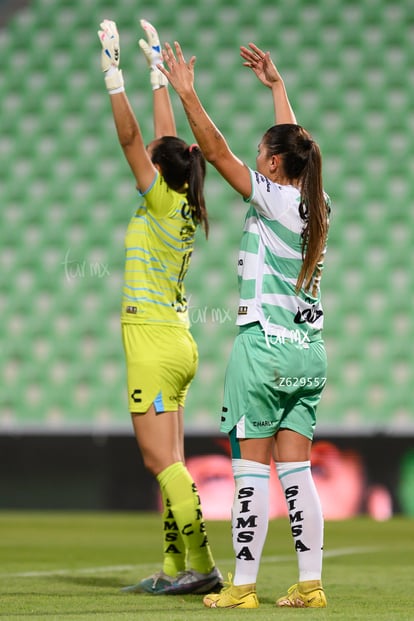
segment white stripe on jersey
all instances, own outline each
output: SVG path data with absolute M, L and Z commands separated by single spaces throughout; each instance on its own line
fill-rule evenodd
M 301 253 L 294 250 L 287 244 L 259 218 L 256 216 L 248 217 L 245 222 L 244 230 L 254 234 L 255 233 L 263 238 L 266 247 L 278 249 L 277 256 L 284 258 L 292 258 L 301 260 Z
M 276 276 L 282 281 L 290 284 L 294 286 L 295 288 L 297 279 L 293 278 L 289 278 L 289 277 L 274 269 L 273 267 L 266 264 L 263 271 L 264 275 L 268 274 L 271 275 Z
M 238 258 L 238 273 L 245 280 L 255 279 L 257 274 L 255 263 L 256 255 L 252 253 L 245 251 L 240 251 Z M 251 258 L 254 257 L 254 260 Z
M 249 200 L 250 206 L 245 222 L 239 257 L 240 299 L 237 324 L 242 325 L 258 321 L 268 334 L 288 333 L 299 329 L 316 336 L 323 327 L 323 312 L 320 300 L 319 282 L 315 281 L 316 287 L 315 295 L 303 290 L 296 295 L 295 288 L 302 262 L 301 235 L 304 224 L 299 212 L 300 192 L 296 187 L 276 184 L 260 174 L 250 169 L 252 184 L 252 195 Z

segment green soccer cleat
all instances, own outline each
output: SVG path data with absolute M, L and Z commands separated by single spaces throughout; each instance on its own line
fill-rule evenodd
M 165 594 L 168 587 L 170 587 L 177 578 L 169 576 L 162 571 L 159 571 L 136 584 L 122 588 L 121 591 L 128 593 L 150 593 L 155 595 L 160 594 Z
M 300 582 L 290 587 L 287 594 L 276 601 L 276 605 L 280 607 L 290 607 L 301 608 L 305 607 L 316 608 L 325 608 L 327 605 L 326 597 L 320 581 L 318 580 Z
M 221 590 L 220 593 L 210 593 L 204 597 L 203 602 L 206 607 L 213 608 L 234 608 L 253 609 L 259 607 L 259 602 L 256 593 L 256 585 L 254 584 L 236 586 L 231 583 L 231 576 L 229 573 L 229 585 Z
M 195 594 L 203 594 L 207 592 L 221 589 L 223 585 L 221 573 L 215 566 L 211 571 L 205 574 L 197 572 L 194 570 L 187 570 L 179 573 L 174 577 L 169 576 L 162 571 L 158 572 L 136 584 L 122 588 L 121 591 L 129 593 L 147 593 L 155 595 L 172 595 Z

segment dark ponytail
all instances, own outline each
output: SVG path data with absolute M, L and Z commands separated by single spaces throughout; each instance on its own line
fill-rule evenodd
M 159 165 L 164 179 L 168 186 L 174 190 L 180 192 L 186 191 L 187 202 L 192 210 L 194 220 L 196 224 L 202 224 L 207 238 L 209 229 L 208 217 L 204 194 L 204 184 L 206 172 L 206 161 L 201 151 L 196 144 L 190 146 L 181 139 L 174 136 L 164 136 L 158 140 L 152 152 L 152 162 Z
M 323 189 L 322 174 L 322 160 L 319 147 L 306 130 L 299 125 L 289 124 L 280 124 L 272 127 L 265 133 L 263 140 L 269 155 L 282 154 L 284 173 L 289 180 L 297 182 L 300 188 L 301 198 L 299 212 L 304 224 L 302 231 L 302 257 L 303 261 L 296 285 L 296 294 L 302 287 L 306 291 L 310 290 L 317 266 L 321 260 L 327 240 L 329 209 Z
M 322 160 L 319 147 L 316 142 L 311 141 L 307 159 L 301 179 L 301 193 L 300 214 L 305 223 L 302 233 L 302 255 L 303 261 L 296 285 L 297 293 L 303 286 L 305 290 L 309 290 L 316 268 L 321 259 L 325 248 L 328 230 L 328 219 L 329 211 L 322 185 Z
M 187 200 L 190 206 L 194 207 L 196 221 L 201 223 L 205 232 L 206 238 L 208 238 L 209 226 L 208 218 L 204 195 L 204 183 L 206 172 L 206 164 L 204 156 L 198 146 L 193 144 L 189 148 L 189 154 L 190 162 L 187 195 Z

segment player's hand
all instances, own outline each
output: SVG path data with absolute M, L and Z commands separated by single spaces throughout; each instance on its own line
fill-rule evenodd
M 105 19 L 101 22 L 98 36 L 102 46 L 101 59 L 101 66 L 102 70 L 105 74 L 105 81 L 109 93 L 120 92 L 124 89 L 122 73 L 119 69 L 120 57 L 120 52 L 119 35 L 115 21 Z
M 161 73 L 157 66 L 162 63 L 162 55 L 159 37 L 157 31 L 153 25 L 144 19 L 140 19 L 140 24 L 146 34 L 147 40 L 140 39 L 138 43 L 146 58 L 150 71 L 150 77 L 152 89 L 155 90 L 163 86 L 168 86 L 168 81 L 166 76 Z
M 101 63 L 102 71 L 106 72 L 112 67 L 119 68 L 120 54 L 119 36 L 116 23 L 106 19 L 101 22 L 100 26 L 101 30 L 98 31 L 98 36 L 101 42 L 102 46 Z
M 194 84 L 194 68 L 196 57 L 193 55 L 188 63 L 185 61 L 180 44 L 176 41 L 174 44 L 175 50 L 175 54 L 170 44 L 166 42 L 165 47 L 162 51 L 162 57 L 168 69 L 161 65 L 158 66 L 160 70 L 167 79 L 179 96 L 181 96 L 193 90 Z
M 277 82 L 282 82 L 282 78 L 276 67 L 270 57 L 270 52 L 264 52 L 253 43 L 249 43 L 249 49 L 243 46 L 240 47 L 240 54 L 245 61 L 243 65 L 252 69 L 255 74 L 262 83 L 269 88 L 272 88 Z

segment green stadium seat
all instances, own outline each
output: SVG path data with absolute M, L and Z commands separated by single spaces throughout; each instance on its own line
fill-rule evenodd
M 150 5 L 143 16 L 157 24 L 163 40 L 180 39 L 187 55 L 197 55 L 196 82 L 203 102 L 226 136 L 232 149 L 249 165 L 254 166 L 256 146 L 265 129 L 273 123 L 271 95 L 242 64 L 238 48 L 252 40 L 271 52 L 282 72 L 299 121 L 311 130 L 323 149 L 325 185 L 333 203 L 329 248 L 323 283 L 326 320 L 325 338 L 330 358 L 329 380 L 320 409 L 321 429 L 388 428 L 395 422 L 412 425 L 411 395 L 413 359 L 411 344 L 414 331 L 406 297 L 414 286 L 411 267 L 413 218 L 409 207 L 414 188 L 410 161 L 413 157 L 410 84 L 412 7 L 408 0 L 394 4 L 350 1 L 338 11 L 338 3 L 324 0 L 316 5 L 302 0 L 270 4 L 264 0 L 229 4 L 216 0 L 196 5 L 188 0 L 168 0 Z M 95 31 L 103 17 L 116 18 L 121 33 L 122 62 L 130 100 L 143 122 L 144 140 L 152 138 L 151 98 L 145 62 L 135 44 L 140 35 L 136 2 L 121 0 L 110 11 L 103 0 L 84 3 L 37 0 L 15 13 L 0 31 L 0 51 L 4 60 L 0 83 L 0 107 L 2 115 L 0 183 L 3 191 L 0 218 L 0 258 L 5 276 L 0 287 L 1 335 L 0 371 L 7 384 L 0 398 L 0 425 L 62 429 L 75 425 L 87 427 L 130 426 L 126 400 L 123 356 L 118 317 L 122 285 L 124 232 L 137 200 L 132 176 L 119 149 L 99 66 L 99 47 Z M 237 288 L 236 265 L 246 206 L 210 166 L 206 190 L 212 232 L 207 243 L 200 232 L 187 284 L 194 335 L 199 345 L 201 367 L 188 396 L 187 428 L 217 430 L 225 366 L 236 331 Z M 176 95 L 171 93 L 179 131 L 189 142 L 192 136 Z M 66 35 L 69 28 L 76 28 L 76 41 Z

